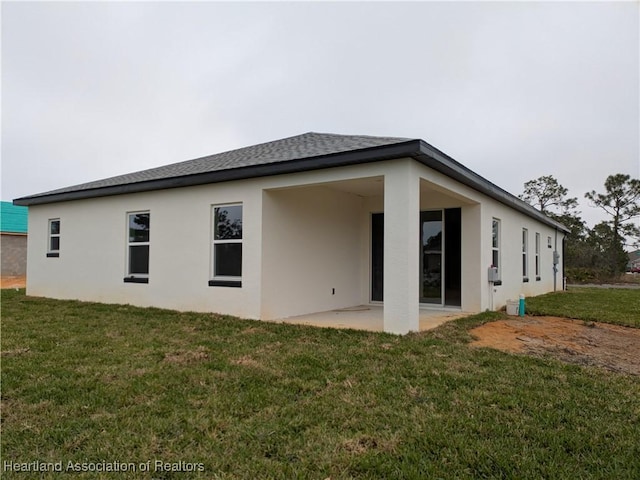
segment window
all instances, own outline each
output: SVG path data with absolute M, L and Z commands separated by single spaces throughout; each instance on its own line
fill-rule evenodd
M 128 222 L 127 276 L 123 281 L 131 283 L 148 283 L 149 265 L 150 227 L 150 212 L 136 212 L 127 214 Z
M 525 227 L 522 230 L 522 268 L 523 282 L 529 282 L 528 275 L 528 231 Z
M 550 236 L 548 236 L 547 239 L 548 248 L 551 249 L 552 247 L 552 237 Z
M 501 277 L 500 272 L 501 272 L 500 251 L 500 220 L 495 218 L 492 221 L 492 266 L 498 268 L 498 274 L 499 278 Z M 493 283 L 496 285 L 501 285 L 501 281 L 498 281 Z
M 214 206 L 212 222 L 213 226 L 212 267 L 212 278 L 209 282 L 209 286 L 241 287 L 242 267 L 242 247 L 243 239 L 242 208 L 241 204 Z
M 60 219 L 50 219 L 49 222 L 48 236 L 48 240 L 47 257 L 59 257 L 60 243 L 60 230 L 61 224 Z
M 535 269 L 536 281 L 540 281 L 540 233 L 536 233 L 535 236 Z

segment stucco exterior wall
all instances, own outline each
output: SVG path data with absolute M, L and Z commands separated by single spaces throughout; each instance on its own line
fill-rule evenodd
M 1 264 L 0 270 L 3 276 L 21 276 L 26 274 L 27 258 L 27 235 L 23 234 L 13 234 L 1 233 L 0 238 Z
M 362 213 L 362 198 L 349 193 L 332 190 L 326 187 L 308 187 L 298 189 L 265 191 L 263 199 L 263 226 L 262 317 L 266 319 L 282 318 L 317 311 L 321 311 L 352 306 L 360 304 L 360 246 L 362 233 L 359 220 Z
M 487 279 L 482 267 L 482 243 L 478 237 L 478 233 L 481 229 L 481 204 L 474 204 L 462 207 L 461 214 L 462 229 L 461 261 L 462 265 L 461 292 L 462 297 L 461 310 L 468 312 L 478 312 L 487 308 L 482 302 L 482 297 L 481 292 L 482 286 Z
M 362 233 L 359 229 L 362 197 L 351 193 L 327 189 L 321 184 L 362 178 L 362 166 L 355 166 L 246 180 L 32 206 L 29 219 L 30 236 L 27 291 L 29 295 L 159 307 L 188 311 L 220 312 L 245 318 L 276 318 L 362 303 L 360 273 L 363 267 L 359 260 Z M 242 288 L 210 287 L 207 282 L 211 277 L 211 213 L 213 205 L 243 203 L 243 251 Z M 150 211 L 150 260 L 148 284 L 125 283 L 127 243 L 127 212 Z M 59 218 L 61 222 L 60 253 L 59 258 L 46 258 L 48 219 Z M 276 262 L 279 254 L 299 254 L 309 243 L 319 249 L 300 262 Z M 364 170 L 368 175 L 383 175 L 390 162 L 379 162 Z M 278 213 L 293 214 L 294 223 L 286 218 L 278 218 Z M 263 226 L 263 199 L 267 202 L 264 212 L 270 223 Z M 268 253 L 279 252 L 276 256 L 263 258 L 263 245 Z M 282 247 L 282 237 L 289 243 L 289 252 Z M 267 285 L 267 293 L 263 294 L 262 287 Z M 302 298 L 306 307 L 301 313 Z
M 401 220 L 396 227 L 407 233 L 418 233 L 419 210 L 460 207 L 462 215 L 462 311 L 477 311 L 504 306 L 507 299 L 516 299 L 521 292 L 528 296 L 553 290 L 552 249 L 547 248 L 547 236 L 555 243 L 555 230 L 412 160 L 406 159 L 223 183 L 32 206 L 29 217 L 28 295 L 152 306 L 182 310 L 220 312 L 247 318 L 272 319 L 369 303 L 370 299 L 371 213 L 392 209 Z M 232 203 L 243 204 L 243 251 L 242 288 L 210 287 L 212 255 L 211 220 L 212 206 Z M 127 212 L 149 211 L 151 215 L 149 284 L 125 283 L 126 267 Z M 493 217 L 501 219 L 502 285 L 491 288 L 486 271 L 491 264 L 491 225 Z M 60 257 L 47 259 L 47 226 L 50 218 L 61 218 Z M 405 264 L 419 261 L 419 248 L 409 252 L 419 242 L 390 234 Z M 521 228 L 529 229 L 529 283 L 522 282 L 521 261 Z M 541 233 L 541 279 L 535 277 L 535 232 Z M 399 187 L 406 184 L 411 196 L 419 192 L 419 199 L 411 201 L 411 212 L 405 217 L 402 206 L 410 200 Z M 413 289 L 419 277 L 413 273 L 402 282 Z M 394 250 L 385 248 L 388 262 L 393 262 Z M 558 264 L 557 289 L 562 288 L 561 268 Z M 562 234 L 557 233 L 557 249 L 561 254 Z M 394 191 L 395 200 L 386 198 Z
M 499 309 L 506 305 L 506 300 L 517 300 L 521 293 L 526 297 L 538 295 L 554 290 L 553 254 L 557 247 L 560 256 L 556 276 L 556 289 L 560 291 L 563 287 L 562 242 L 563 234 L 548 226 L 515 211 L 497 202 L 483 202 L 482 209 L 482 266 L 484 270 L 483 309 Z M 499 218 L 501 227 L 500 237 L 501 285 L 490 288 L 486 281 L 487 275 L 486 271 L 492 262 L 492 218 Z M 528 229 L 528 282 L 523 282 L 522 261 L 522 228 Z M 535 279 L 535 233 L 540 233 L 540 280 Z M 548 247 L 548 238 L 551 238 L 551 248 Z
M 228 183 L 175 189 L 34 206 L 29 220 L 30 235 L 27 291 L 30 295 L 160 307 L 180 310 L 221 312 L 248 318 L 260 318 L 261 219 L 262 197 L 259 187 L 252 181 L 245 181 L 242 185 Z M 243 203 L 243 288 L 209 287 L 208 282 L 211 276 L 211 216 L 212 204 Z M 150 260 L 148 284 L 124 283 L 126 264 L 127 212 L 150 211 Z M 59 258 L 47 258 L 47 227 L 49 218 L 61 218 L 60 253 Z

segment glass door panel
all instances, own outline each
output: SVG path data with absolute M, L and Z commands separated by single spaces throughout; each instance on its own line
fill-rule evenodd
M 372 229 L 371 234 L 371 301 L 383 302 L 384 259 L 384 213 L 373 213 L 371 219 L 371 225 Z
M 420 303 L 442 304 L 442 262 L 443 228 L 442 211 L 427 211 L 420 214 L 421 228 L 420 232 L 421 236 L 421 266 L 420 299 Z

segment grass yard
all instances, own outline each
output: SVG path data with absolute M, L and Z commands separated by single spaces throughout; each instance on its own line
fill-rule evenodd
M 25 297 L 24 291 L 2 290 L 2 461 L 7 462 L 61 462 L 64 470 L 78 461 L 88 466 L 130 462 L 139 468 L 149 460 L 151 473 L 75 473 L 68 478 L 246 479 L 515 478 L 568 478 L 636 479 L 640 477 L 640 378 L 542 359 L 468 347 L 468 329 L 504 315 L 487 313 L 448 323 L 433 331 L 401 337 L 385 334 L 272 324 L 212 315 Z M 4 466 L 3 478 L 59 478 L 60 473 L 29 474 L 8 472 Z M 156 471 L 155 460 L 171 464 Z M 197 469 L 203 472 L 166 471 Z
M 567 291 L 547 294 L 527 299 L 526 309 L 527 313 L 538 315 L 551 315 L 589 321 L 600 321 L 615 324 L 640 328 L 640 289 L 626 288 L 608 288 L 572 287 Z

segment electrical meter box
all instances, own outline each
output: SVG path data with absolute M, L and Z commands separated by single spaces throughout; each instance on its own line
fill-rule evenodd
M 553 264 L 555 265 L 559 264 L 560 257 L 558 252 L 556 251 L 554 251 L 553 254 Z
M 493 266 L 488 268 L 488 281 L 493 283 L 498 282 L 500 281 L 500 277 L 498 268 Z

